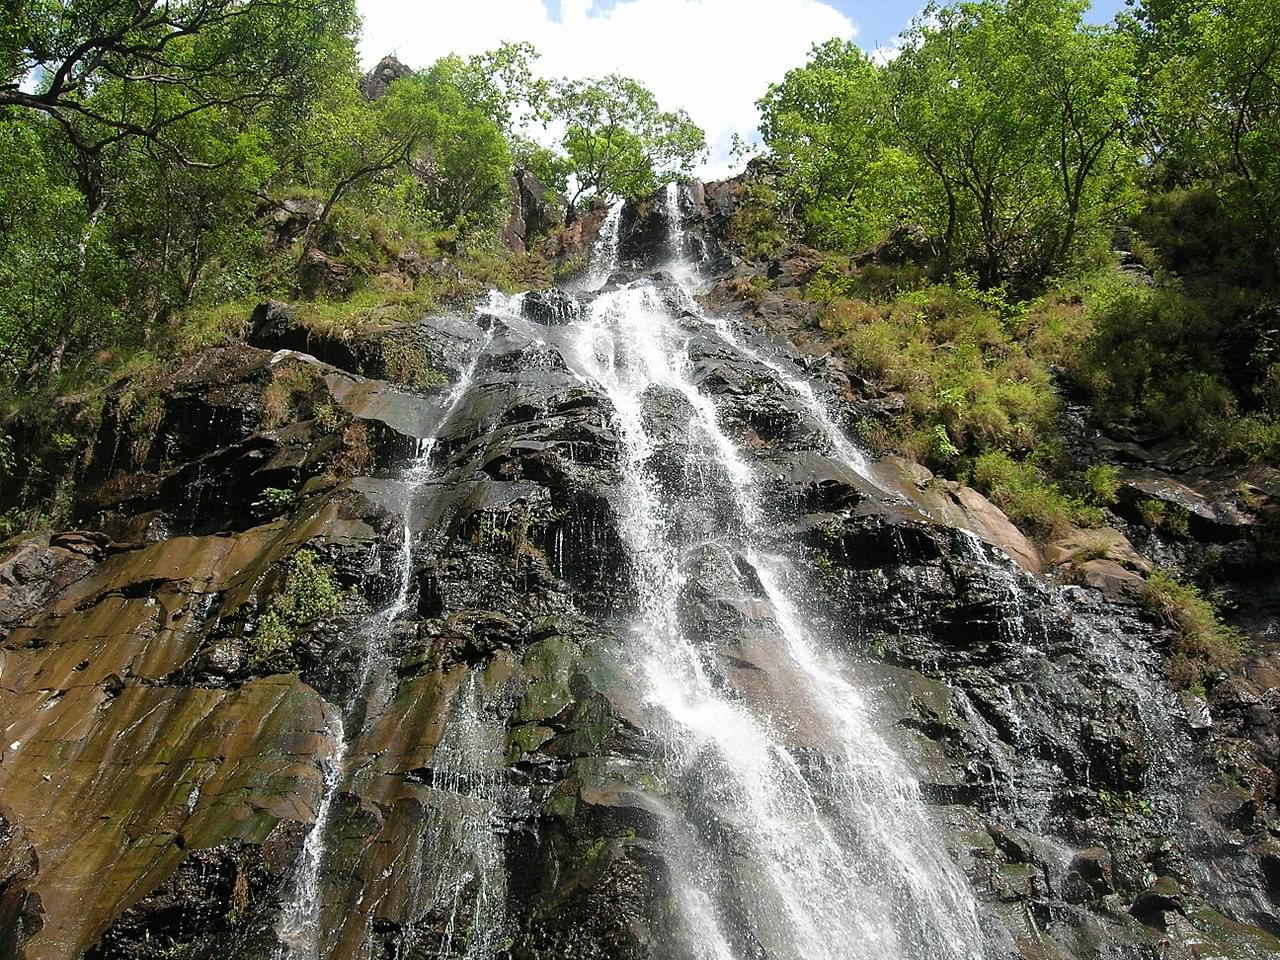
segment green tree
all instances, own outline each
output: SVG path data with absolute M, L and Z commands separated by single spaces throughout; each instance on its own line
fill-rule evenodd
M 177 162 L 208 168 L 212 162 L 191 153 L 180 131 L 193 116 L 214 111 L 248 121 L 271 115 L 279 126 L 297 119 L 331 77 L 353 63 L 353 36 L 357 21 L 352 0 L 133 0 L 123 3 L 106 0 L 68 0 L 58 3 L 23 0 L 14 24 L 0 32 L 0 62 L 7 74 L 0 83 L 0 109 L 40 113 L 56 122 L 78 159 L 76 169 L 89 210 L 100 203 L 102 157 L 114 144 L 134 138 L 150 142 Z M 22 88 L 29 75 L 38 79 L 34 93 Z
M 1147 2 L 1138 7 L 1139 41 L 1149 92 L 1144 101 L 1146 126 L 1154 155 L 1162 162 L 1158 173 L 1169 186 L 1211 185 L 1226 206 L 1226 212 L 1267 244 L 1276 263 L 1280 263 L 1280 29 L 1277 6 L 1268 0 L 1201 0 L 1176 6 Z
M 156 319 L 190 299 L 207 264 L 239 239 L 260 187 L 324 88 L 354 71 L 354 8 L 352 0 L 72 0 L 57 3 L 26 0 L 0 35 L 0 115 L 37 137 L 54 181 L 75 183 L 84 211 L 74 243 L 63 235 L 60 284 L 87 296 L 63 297 L 57 316 L 37 309 L 28 318 L 33 374 L 57 375 L 70 348 L 84 349 L 124 336 L 104 329 L 99 314 L 110 303 L 146 337 Z M 126 276 L 123 290 L 111 282 L 95 288 L 110 250 L 117 265 L 110 277 Z
M 804 218 L 815 242 L 838 249 L 859 249 L 876 240 L 890 225 L 913 216 L 919 205 L 916 161 L 893 145 L 883 113 L 882 72 L 855 44 L 834 40 L 815 47 L 806 66 L 789 71 L 781 82 L 771 86 L 759 103 L 762 139 L 779 163 L 779 186 L 793 214 Z
M 927 9 L 907 33 L 902 54 L 887 68 L 888 108 L 905 148 L 929 171 L 942 219 L 939 225 L 944 251 L 952 262 L 972 261 L 987 284 L 1011 278 L 1035 281 L 1062 266 L 1082 241 L 1127 210 L 1134 156 L 1125 139 L 1133 93 L 1132 46 L 1118 31 L 1084 25 L 1085 3 L 1074 0 L 986 0 Z
M 446 57 L 426 72 L 396 79 L 384 95 L 371 102 L 359 96 L 353 83 L 334 91 L 314 118 L 312 134 L 316 148 L 311 152 L 307 179 L 323 188 L 326 198 L 304 245 L 304 255 L 322 235 L 336 206 L 348 196 L 412 173 L 419 210 L 436 226 L 490 226 L 506 196 L 511 160 L 510 150 L 497 121 L 489 114 L 494 105 L 469 82 L 458 58 Z
M 683 110 L 672 112 L 662 111 L 654 95 L 640 83 L 615 74 L 599 79 L 558 82 L 550 100 L 548 116 L 564 125 L 561 145 L 569 160 L 576 186 L 569 206 L 571 211 L 582 197 L 589 194 L 603 198 L 640 195 L 651 191 L 662 183 L 688 172 L 706 151 L 705 135 Z
M 1132 40 L 1125 34 L 1083 23 L 1084 3 L 1076 0 L 983 0 L 928 8 L 905 35 L 900 57 L 880 67 L 851 45 L 833 41 L 815 48 L 807 65 L 792 71 L 760 101 L 763 140 L 780 163 L 779 188 L 806 221 L 816 242 L 849 250 L 867 245 L 896 223 L 915 222 L 936 238 L 945 268 L 972 267 L 988 285 L 1011 279 L 1031 285 L 1064 265 L 1128 208 L 1136 156 L 1127 139 L 1134 90 Z

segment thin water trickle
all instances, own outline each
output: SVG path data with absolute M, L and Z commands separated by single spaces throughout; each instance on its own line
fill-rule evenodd
M 384 646 L 395 623 L 406 613 L 412 600 L 414 562 L 413 495 L 430 477 L 433 456 L 441 432 L 470 389 L 480 359 L 493 339 L 491 327 L 448 394 L 434 434 L 417 442 L 414 459 L 402 470 L 401 481 L 406 491 L 401 536 L 396 560 L 397 588 L 393 599 L 371 619 L 357 639 L 358 672 L 345 705 L 328 721 L 335 749 L 324 765 L 323 789 L 313 825 L 307 836 L 294 872 L 292 893 L 281 914 L 277 929 L 280 960 L 321 960 L 325 955 L 325 934 L 322 923 L 323 889 L 322 875 L 328 850 L 329 824 L 335 802 L 347 780 L 347 762 L 350 745 L 362 732 L 362 721 L 352 722 L 352 717 L 368 718 L 367 703 L 372 699 L 375 687 L 385 678 L 374 668 L 385 660 Z

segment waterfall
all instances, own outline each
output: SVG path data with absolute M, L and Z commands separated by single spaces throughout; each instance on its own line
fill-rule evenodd
M 442 928 L 438 934 L 412 919 L 406 925 L 395 957 L 432 956 L 462 960 L 489 960 L 499 953 L 509 934 L 506 909 L 507 877 L 501 822 L 520 806 L 522 798 L 506 784 L 504 773 L 505 727 L 491 715 L 480 670 L 470 670 L 457 691 L 443 737 L 435 749 L 424 823 L 407 872 L 417 915 L 440 919 Z
M 324 766 L 322 794 L 313 825 L 305 840 L 293 877 L 292 892 L 282 911 L 277 930 L 280 960 L 321 960 L 326 955 L 321 917 L 323 902 L 322 873 L 328 848 L 328 828 L 334 803 L 347 780 L 346 762 L 351 743 L 362 733 L 362 719 L 368 716 L 367 707 L 384 678 L 374 668 L 385 663 L 385 644 L 393 625 L 408 611 L 412 597 L 413 573 L 413 494 L 430 479 L 433 455 L 441 432 L 469 390 L 478 365 L 494 334 L 491 327 L 457 380 L 445 394 L 443 408 L 432 436 L 418 440 L 414 457 L 400 475 L 405 492 L 400 542 L 396 563 L 397 589 L 393 599 L 370 620 L 354 641 L 358 664 L 357 677 L 345 702 L 329 724 L 335 747 Z
M 589 290 L 599 290 L 619 267 L 620 228 L 622 215 L 625 204 L 619 201 L 610 207 L 602 223 L 597 240 L 591 251 L 590 260 L 584 286 Z
M 623 479 L 615 510 L 631 558 L 635 604 L 629 652 L 645 684 L 645 696 L 662 718 L 672 811 L 666 846 L 688 952 L 717 959 L 757 953 L 781 960 L 853 960 L 857 958 L 971 958 L 984 953 L 975 903 L 931 824 L 917 786 L 894 751 L 875 729 L 873 714 L 846 665 L 828 656 L 810 634 L 795 573 L 761 505 L 755 469 L 721 427 L 715 403 L 695 384 L 687 345 L 690 339 L 654 281 L 641 279 L 596 297 L 578 334 L 576 358 L 582 375 L 607 394 L 621 442 Z M 762 662 L 765 690 L 737 676 L 719 653 L 693 637 L 681 617 L 681 597 L 699 585 L 688 569 L 689 558 L 711 554 L 740 603 L 760 608 L 754 627 L 769 636 L 737 638 L 744 652 Z M 675 397 L 687 412 L 680 493 L 653 466 L 667 440 L 652 429 L 652 407 Z M 680 299 L 691 297 L 685 283 L 676 279 Z M 686 245 L 677 241 L 669 245 L 682 258 Z M 686 257 L 676 277 L 693 271 Z M 678 231 L 678 215 L 667 220 Z
M 667 188 L 664 199 L 664 217 L 673 237 L 667 247 L 674 252 L 676 268 L 673 272 L 682 279 L 682 292 L 686 294 L 687 308 L 700 320 L 710 325 L 727 345 L 742 356 L 771 371 L 782 385 L 798 399 L 834 452 L 836 459 L 862 478 L 874 483 L 866 456 L 852 443 L 835 421 L 827 405 L 817 395 L 811 383 L 793 375 L 778 361 L 747 345 L 728 321 L 720 317 L 707 317 L 685 286 L 696 273 L 695 265 L 682 254 L 690 248 L 679 205 L 679 183 L 672 183 Z

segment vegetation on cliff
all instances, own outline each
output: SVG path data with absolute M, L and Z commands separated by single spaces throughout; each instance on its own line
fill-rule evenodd
M 983 491 L 1027 531 L 1046 541 L 1110 521 L 1103 511 L 1117 504 L 1116 463 L 1073 452 L 1065 413 L 1079 410 L 1088 424 L 1177 462 L 1178 469 L 1280 464 L 1280 229 L 1275 192 L 1280 186 L 1280 37 L 1271 5 L 1257 0 L 1198 0 L 1192 3 L 1137 2 L 1108 27 L 1085 22 L 1088 4 L 1074 0 L 980 0 L 927 7 L 904 35 L 894 58 L 874 58 L 839 40 L 820 45 L 761 98 L 763 148 L 733 227 L 747 256 L 793 262 L 779 280 L 818 305 L 820 324 L 855 375 L 888 400 L 858 426 L 866 443 L 883 452 L 896 452 Z M 1238 641 L 1194 587 L 1159 573 L 1147 585 L 1146 603 L 1179 631 L 1176 678 L 1193 685 L 1238 657 Z M 1154 535 L 1185 541 L 1189 536 L 1185 509 L 1146 499 L 1129 511 Z M 1210 562 L 1193 571 L 1212 586 Z
M 76 0 L 68 4 L 21 3 L 0 29 L 0 374 L 0 389 L 10 401 L 47 388 L 64 391 L 140 354 L 168 352 L 191 316 L 206 322 L 217 306 L 274 295 L 345 301 L 364 286 L 420 286 L 423 302 L 458 294 L 457 280 L 521 282 L 540 268 L 514 261 L 496 239 L 511 206 L 510 170 L 519 163 L 563 187 L 572 172 L 579 201 L 645 190 L 688 170 L 703 150 L 703 133 L 681 112 L 663 112 L 648 89 L 622 77 L 549 83 L 533 73 L 536 50 L 516 43 L 470 58 L 448 56 L 416 73 L 389 59 L 362 79 L 354 56 L 358 21 L 353 0 L 190 0 L 109 5 Z M 535 144 L 520 133 L 528 124 L 553 120 L 565 127 L 559 151 Z M 443 257 L 457 266 L 425 276 L 421 266 Z

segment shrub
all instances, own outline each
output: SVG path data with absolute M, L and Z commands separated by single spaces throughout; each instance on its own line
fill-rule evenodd
M 1083 483 L 1087 499 L 1092 503 L 1101 507 L 1111 506 L 1116 502 L 1119 491 L 1119 468 L 1109 464 L 1091 464 L 1083 473 Z
M 318 562 L 313 551 L 303 549 L 294 554 L 289 563 L 282 589 L 268 600 L 267 608 L 257 625 L 250 644 L 253 662 L 260 665 L 286 650 L 302 629 L 337 612 L 341 604 L 343 594 L 333 578 L 331 568 Z
M 315 371 L 309 363 L 287 361 L 272 368 L 272 382 L 264 389 L 261 400 L 263 426 L 278 427 L 298 417 L 317 384 L 318 379 Z
M 259 497 L 250 507 L 257 516 L 274 516 L 289 508 L 297 500 L 297 494 L 291 489 L 268 487 L 263 490 Z
M 1198 690 L 1218 672 L 1228 669 L 1238 662 L 1243 652 L 1243 639 L 1241 634 L 1222 623 L 1212 603 L 1194 586 L 1178 581 L 1168 571 L 1156 569 L 1147 580 L 1145 598 L 1147 609 L 1176 630 L 1177 636 L 1172 649 L 1171 676 L 1176 683 Z
M 932 285 L 880 303 L 848 298 L 832 300 L 823 311 L 820 323 L 859 372 L 905 395 L 909 419 L 896 430 L 898 451 L 923 458 L 934 468 L 945 471 L 960 460 L 996 450 L 1027 456 L 1053 431 L 1059 402 L 1048 368 L 1028 353 L 1016 332 L 1029 313 L 1025 304 L 1011 304 L 1002 293 Z
M 779 255 L 786 246 L 788 237 L 782 226 L 776 190 L 766 184 L 757 182 L 749 185 L 743 190 L 728 226 L 729 237 L 740 245 L 748 258 L 766 260 Z
M 1088 526 L 1100 525 L 1102 518 L 1096 510 L 1069 496 L 1038 467 L 1032 463 L 1015 461 L 1005 452 L 994 451 L 978 456 L 974 462 L 972 479 L 975 487 L 987 495 L 1015 522 L 1042 536 L 1055 536 L 1065 532 L 1073 522 Z

